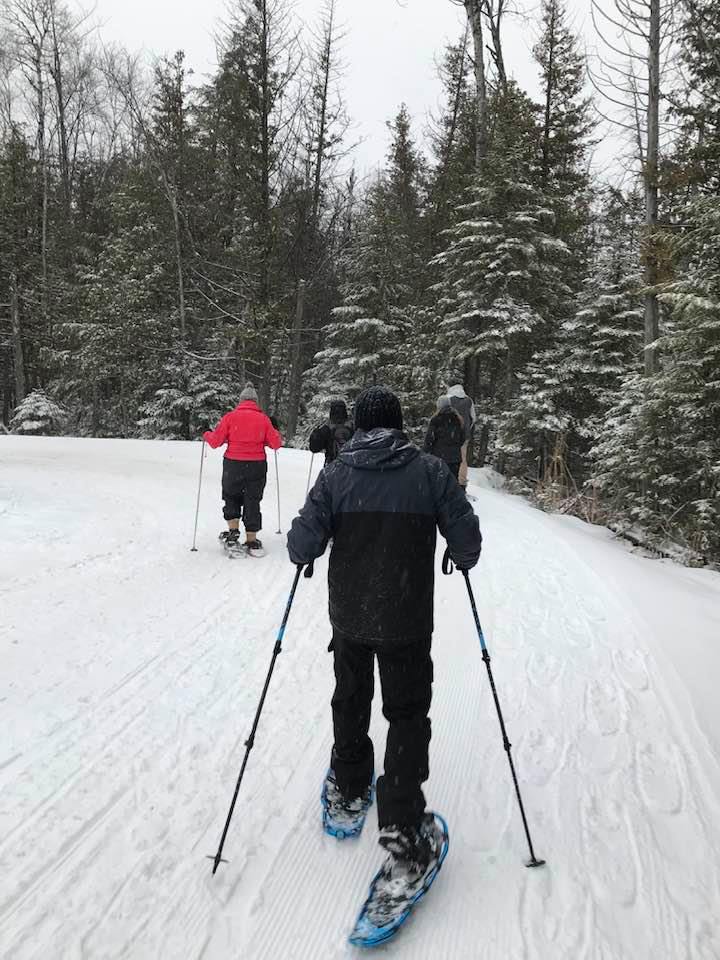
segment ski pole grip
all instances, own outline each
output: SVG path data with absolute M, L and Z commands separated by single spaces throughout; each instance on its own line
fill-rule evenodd
M 304 573 L 304 578 L 309 579 L 313 577 L 314 571 L 314 559 L 306 565 Z
M 443 557 L 442 566 L 442 571 L 444 575 L 451 575 L 454 571 L 454 567 L 449 547 L 447 547 Z

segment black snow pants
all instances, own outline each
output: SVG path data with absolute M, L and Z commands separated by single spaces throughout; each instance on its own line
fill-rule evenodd
M 260 508 L 267 477 L 267 461 L 242 461 L 225 458 L 223 466 L 222 491 L 224 506 L 223 515 L 226 520 L 242 519 L 246 532 L 256 533 L 262 529 L 262 518 Z
M 332 702 L 334 737 L 331 765 L 341 792 L 349 799 L 361 795 L 371 782 L 374 769 L 373 745 L 368 735 L 374 687 L 374 660 L 377 655 L 382 694 L 384 716 L 389 723 L 383 775 L 377 781 L 377 795 L 379 826 L 418 826 L 425 810 L 425 799 L 421 785 L 429 776 L 428 755 L 431 732 L 429 713 L 432 694 L 433 666 L 430 653 L 432 638 L 403 642 L 370 642 L 335 632 L 331 646 L 334 656 L 336 686 Z

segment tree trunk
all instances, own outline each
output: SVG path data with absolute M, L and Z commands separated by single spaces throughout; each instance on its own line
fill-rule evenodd
M 69 152 L 66 117 L 66 106 L 64 98 L 64 86 L 55 12 L 53 7 L 52 18 L 53 64 L 51 72 L 55 88 L 57 103 L 58 135 L 58 153 L 64 206 L 66 218 L 70 217 L 71 205 L 71 189 Z
M 645 220 L 645 283 L 648 288 L 654 288 L 658 281 L 657 248 L 658 204 L 659 131 L 660 73 L 661 19 L 660 0 L 650 0 L 650 26 L 648 58 L 647 150 L 644 178 L 646 215 Z M 652 345 L 659 337 L 659 305 L 656 293 L 652 289 L 645 296 L 645 337 L 644 368 L 646 376 L 652 376 L 657 370 L 656 348 Z
M 48 202 L 49 184 L 46 142 L 46 117 L 45 94 L 42 60 L 42 46 L 36 50 L 35 71 L 36 92 L 37 100 L 37 145 L 40 175 L 40 237 L 41 271 L 42 280 L 41 287 L 41 309 L 48 336 L 50 337 L 49 323 L 47 238 L 48 234 Z
M 288 440 L 292 440 L 296 433 L 299 409 L 302 378 L 301 347 L 301 337 L 303 321 L 305 286 L 305 280 L 300 280 L 298 284 L 297 305 L 293 329 L 288 406 L 288 413 L 286 434 Z
M 546 83 L 542 154 L 542 167 L 543 179 L 546 184 L 548 178 L 550 162 L 550 140 L 552 109 L 552 103 L 554 91 L 553 86 L 553 75 L 556 39 L 555 32 L 557 8 L 554 2 L 551 11 L 547 77 Z
M 26 397 L 26 379 L 24 353 L 22 339 L 22 333 L 17 284 L 17 277 L 14 271 L 10 274 L 10 308 L 11 330 L 13 353 L 13 362 L 15 385 L 15 405 L 19 404 Z
M 261 7 L 262 22 L 261 39 L 261 189 L 261 235 L 262 261 L 260 265 L 261 285 L 261 301 L 266 307 L 270 300 L 270 256 L 272 247 L 271 230 L 270 181 L 270 118 L 271 102 L 269 50 L 269 13 L 267 7 L 267 0 L 258 0 Z
M 494 8 L 494 3 L 490 0 L 485 0 L 487 17 L 489 21 L 492 41 L 492 48 L 491 52 L 498 74 L 499 86 L 504 95 L 507 91 L 507 78 L 502 47 L 501 26 L 504 0 L 498 0 L 497 12 Z
M 314 248 L 320 209 L 323 167 L 325 156 L 327 128 L 327 107 L 331 70 L 335 7 L 334 0 L 331 0 L 328 9 L 328 20 L 323 47 L 323 54 L 321 62 L 323 67 L 321 108 L 313 187 L 311 230 L 311 252 Z
M 487 152 L 487 93 L 485 73 L 483 33 L 481 6 L 482 0 L 464 0 L 468 21 L 473 38 L 474 54 L 474 69 L 476 84 L 476 127 L 475 158 L 476 170 L 480 170 Z
M 162 175 L 168 200 L 170 204 L 173 218 L 174 232 L 174 241 L 176 260 L 179 317 L 181 337 L 185 342 L 187 331 L 183 264 L 181 226 L 175 190 L 170 184 L 164 170 Z

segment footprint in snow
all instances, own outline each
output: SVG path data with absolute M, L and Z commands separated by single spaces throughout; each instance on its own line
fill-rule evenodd
M 676 815 L 683 810 L 685 786 L 683 774 L 681 770 L 677 746 L 659 740 L 641 743 L 636 749 L 636 769 L 639 793 L 647 807 L 652 811 Z

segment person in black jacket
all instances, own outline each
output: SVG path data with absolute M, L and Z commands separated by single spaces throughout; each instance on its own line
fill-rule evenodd
M 309 448 L 313 454 L 324 452 L 326 465 L 335 460 L 341 448 L 351 437 L 354 431 L 353 426 L 349 419 L 345 403 L 341 400 L 334 400 L 330 402 L 329 421 L 316 427 L 311 433 L 309 439 Z
M 355 408 L 356 434 L 319 476 L 288 535 L 288 551 L 293 564 L 305 565 L 322 555 L 332 537 L 328 583 L 336 686 L 332 702 L 334 744 L 324 794 L 335 808 L 354 810 L 369 806 L 374 768 L 373 744 L 368 735 L 373 694 L 374 660 L 377 656 L 383 696 L 383 712 L 389 723 L 383 776 L 376 782 L 381 845 L 415 863 L 426 863 L 433 843 L 421 785 L 429 776 L 428 753 L 431 732 L 429 716 L 433 670 L 431 657 L 436 531 L 441 530 L 457 568 L 468 570 L 477 563 L 482 545 L 478 519 L 446 464 L 413 446 L 404 433 L 400 402 L 388 389 L 373 386 L 358 398 Z
M 425 452 L 433 455 L 445 461 L 454 477 L 458 479 L 459 471 L 462 458 L 462 446 L 465 440 L 465 429 L 461 415 L 454 409 L 448 396 L 441 396 L 438 400 L 436 414 L 430 419 L 424 445 Z

